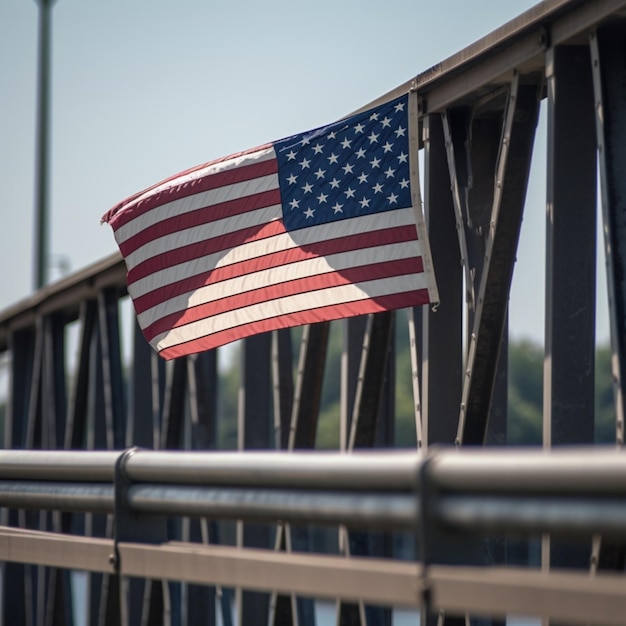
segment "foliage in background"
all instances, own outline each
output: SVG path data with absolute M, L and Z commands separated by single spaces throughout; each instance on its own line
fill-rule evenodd
M 543 381 L 543 348 L 530 340 L 522 339 L 510 341 L 508 367 L 509 378 L 508 393 L 508 444 L 513 445 L 542 445 Z M 332 323 L 331 328 L 317 433 L 316 447 L 324 449 L 335 449 L 339 448 L 340 383 L 342 336 L 340 323 Z M 416 433 L 411 382 L 411 366 L 406 319 L 402 312 L 396 326 L 396 399 L 395 444 L 404 447 L 416 447 Z M 604 346 L 598 348 L 596 356 L 596 388 L 595 427 L 597 443 L 610 443 L 614 441 L 614 414 L 610 367 L 610 349 Z M 238 358 L 234 357 L 222 372 L 220 392 L 220 414 L 219 444 L 226 448 L 237 448 L 237 418 Z M 299 335 L 294 335 L 293 345 L 294 355 L 294 377 L 299 347 Z

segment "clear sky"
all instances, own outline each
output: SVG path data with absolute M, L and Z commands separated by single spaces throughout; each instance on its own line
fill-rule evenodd
M 535 4 L 534 0 L 314 0 L 232 0 L 225 2 L 198 0 L 57 0 L 53 9 L 50 232 L 51 276 L 56 279 L 68 265 L 72 272 L 117 251 L 110 227 L 99 225 L 100 216 L 114 204 L 133 193 L 188 167 L 330 122 L 354 110 L 466 46 Z M 33 229 L 37 25 L 38 7 L 34 0 L 0 0 L 0 186 L 1 190 L 0 311 L 30 293 L 33 281 Z M 540 153 L 534 165 L 511 308 L 511 327 L 514 335 L 541 339 L 543 332 L 543 268 L 531 260 L 544 250 L 545 158 Z

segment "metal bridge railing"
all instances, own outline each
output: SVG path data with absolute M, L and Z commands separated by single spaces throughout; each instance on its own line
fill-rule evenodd
M 626 455 L 617 449 L 582 448 L 559 450 L 433 450 L 427 455 L 411 452 L 317 453 L 246 452 L 170 452 L 133 449 L 109 452 L 8 450 L 0 452 L 0 503 L 3 507 L 114 514 L 114 539 L 101 539 L 5 527 L 0 530 L 0 559 L 116 574 L 123 588 L 127 577 L 137 576 L 301 594 L 313 597 L 339 597 L 375 604 L 408 606 L 455 612 L 478 611 L 484 614 L 523 613 L 582 623 L 592 620 L 608 624 L 621 624 L 626 610 L 626 577 L 618 573 L 595 573 L 496 566 L 486 567 L 479 557 L 487 533 L 542 534 L 588 539 L 597 536 L 623 543 L 626 539 Z M 281 523 L 345 525 L 354 528 L 415 531 L 419 553 L 414 560 L 344 558 L 336 555 L 289 553 L 167 541 L 166 520 L 181 516 Z

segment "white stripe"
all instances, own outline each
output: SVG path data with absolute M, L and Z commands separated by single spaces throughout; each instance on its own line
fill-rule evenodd
M 335 271 L 339 272 L 352 267 L 360 267 L 389 261 L 412 258 L 421 256 L 421 249 L 418 240 L 384 246 L 380 246 L 308 259 L 298 262 L 267 269 L 215 283 L 175 297 L 151 308 L 138 315 L 140 326 L 145 328 L 161 318 L 186 309 L 218 300 L 236 294 L 248 292 L 260 288 Z
M 235 327 L 242 326 L 268 319 L 326 306 L 338 305 L 398 293 L 404 293 L 419 289 L 427 288 L 427 278 L 422 274 L 415 274 L 334 287 L 312 293 L 299 294 L 245 307 L 213 316 L 160 334 L 149 343 L 159 351 L 189 341 Z
M 256 194 L 277 189 L 279 184 L 277 174 L 272 174 L 245 181 L 239 182 L 174 200 L 160 205 L 149 211 L 138 216 L 134 219 L 118 228 L 113 234 L 119 246 L 130 238 L 155 224 L 167 219 L 185 214 L 203 208 L 209 208 L 230 201 L 240 199 Z
M 164 191 L 191 183 L 201 178 L 245 166 L 267 161 L 276 158 L 275 152 L 273 146 L 247 154 L 206 165 L 205 168 L 201 166 L 197 169 L 151 187 L 119 209 L 119 211 L 123 211 L 132 207 Z
M 386 212 L 356 217 L 311 227 L 244 244 L 231 249 L 221 251 L 155 272 L 128 285 L 130 296 L 135 299 L 161 287 L 172 284 L 189 277 L 210 272 L 215 269 L 270 254 L 341 237 L 401 226 L 414 225 L 414 216 L 411 207 Z
M 211 239 L 256 226 L 260 228 L 267 223 L 282 218 L 282 209 L 280 204 L 263 208 L 204 224 L 171 233 L 155 239 L 126 255 L 125 260 L 129 270 L 157 255 L 167 252 L 172 252 L 179 248 Z

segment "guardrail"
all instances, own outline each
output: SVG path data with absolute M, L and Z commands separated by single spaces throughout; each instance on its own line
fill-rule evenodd
M 309 453 L 253 452 L 170 452 L 133 449 L 117 452 L 7 450 L 0 452 L 0 503 L 3 507 L 114 514 L 115 530 L 111 540 L 4 527 L 0 531 L 0 556 L 3 560 L 158 579 L 168 579 L 333 598 L 339 597 L 375 604 L 409 606 L 452 612 L 534 614 L 577 623 L 621 624 L 626 613 L 626 577 L 620 573 L 596 573 L 496 566 L 478 568 L 472 561 L 471 546 L 480 546 L 485 533 L 547 534 L 588 539 L 599 535 L 626 544 L 626 454 L 619 450 L 594 447 L 562 450 L 434 450 L 427 455 L 410 452 Z M 285 523 L 327 524 L 415 532 L 421 560 L 409 561 L 279 552 L 167 541 L 165 520 L 175 516 Z M 459 537 L 466 548 L 457 552 Z

